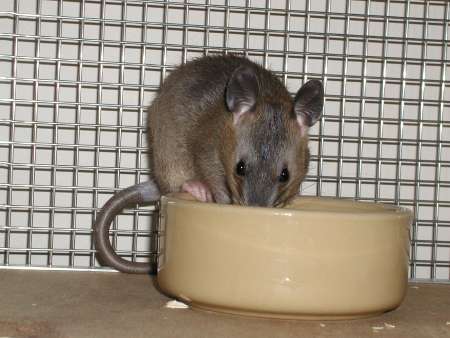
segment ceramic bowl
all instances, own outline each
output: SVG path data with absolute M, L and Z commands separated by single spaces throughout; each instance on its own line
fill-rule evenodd
M 196 308 L 222 312 L 276 318 L 318 319 L 325 320 L 356 318 L 374 315 L 397 308 L 404 298 L 407 286 L 409 250 L 409 231 L 412 215 L 409 210 L 388 205 L 331 198 L 300 197 L 284 208 L 247 207 L 196 202 L 183 193 L 162 197 L 160 220 L 161 234 L 157 281 L 163 292 Z

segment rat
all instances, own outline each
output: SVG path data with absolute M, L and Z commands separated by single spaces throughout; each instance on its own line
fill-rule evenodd
M 115 216 L 125 208 L 155 202 L 164 194 L 182 191 L 190 193 L 199 201 L 252 206 L 275 207 L 283 206 L 298 194 L 300 186 L 307 172 L 309 163 L 308 130 L 319 118 L 323 109 L 324 91 L 321 81 L 311 80 L 305 83 L 292 98 L 283 83 L 270 71 L 244 57 L 233 55 L 200 57 L 181 65 L 169 74 L 163 83 L 158 94 L 148 109 L 148 136 L 150 152 L 151 180 L 123 189 L 108 200 L 99 213 L 94 228 L 95 245 L 101 262 L 123 272 L 134 273 L 150 273 L 150 264 L 127 261 L 116 254 L 109 241 L 109 227 Z

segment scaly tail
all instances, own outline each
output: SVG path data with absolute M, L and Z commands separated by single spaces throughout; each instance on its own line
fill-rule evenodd
M 128 261 L 118 256 L 115 252 L 109 240 L 109 229 L 114 218 L 125 208 L 158 201 L 160 197 L 160 193 L 156 184 L 151 180 L 127 188 L 119 192 L 109 199 L 98 214 L 94 227 L 94 239 L 99 258 L 102 264 L 107 265 L 122 272 L 129 273 L 138 273 L 142 274 L 150 272 L 151 268 L 149 263 L 133 262 Z

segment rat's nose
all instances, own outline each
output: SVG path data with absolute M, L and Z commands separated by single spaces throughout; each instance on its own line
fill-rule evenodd
M 264 189 L 260 189 L 256 191 L 254 190 L 246 194 L 245 199 L 245 204 L 251 206 L 268 207 L 273 206 L 273 193 L 271 189 L 265 188 Z

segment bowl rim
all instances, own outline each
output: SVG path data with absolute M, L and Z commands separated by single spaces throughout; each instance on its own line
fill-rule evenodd
M 404 207 L 379 202 L 367 201 L 360 201 L 349 198 L 344 198 L 313 196 L 298 196 L 294 199 L 301 198 L 322 199 L 343 201 L 382 206 L 379 210 L 371 212 L 372 211 L 349 213 L 351 212 L 341 212 L 334 210 L 297 209 L 288 207 L 280 208 L 236 205 L 232 204 L 219 204 L 211 202 L 203 202 L 195 200 L 190 194 L 181 192 L 171 193 L 161 196 L 161 204 L 172 204 L 185 205 L 202 209 L 208 209 L 212 212 L 219 212 L 232 211 L 238 213 L 263 213 L 271 216 L 318 215 L 329 217 L 341 217 L 363 219 L 377 217 L 377 219 L 388 219 L 409 218 L 409 222 L 412 222 L 414 215 L 413 211 Z

